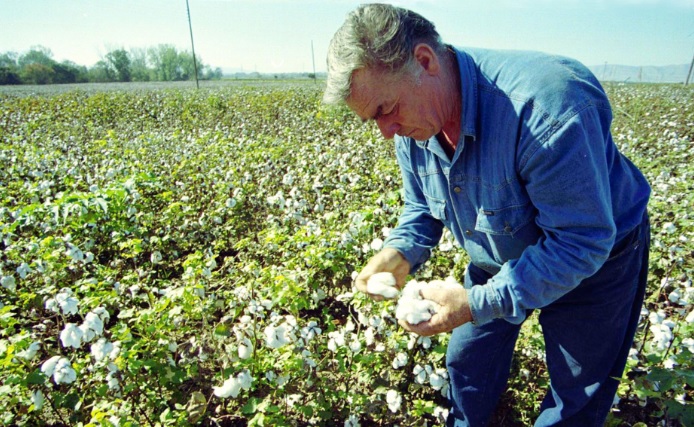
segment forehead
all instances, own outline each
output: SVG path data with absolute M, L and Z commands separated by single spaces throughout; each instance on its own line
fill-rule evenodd
M 346 100 L 347 105 L 363 120 L 367 120 L 373 118 L 379 106 L 394 96 L 395 92 L 392 81 L 384 73 L 371 70 L 372 69 L 363 68 L 355 71 L 352 76 L 351 91 L 349 96 Z

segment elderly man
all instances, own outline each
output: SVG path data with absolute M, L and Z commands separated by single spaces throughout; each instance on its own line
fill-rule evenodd
M 389 5 L 369 4 L 352 11 L 331 42 L 328 55 L 328 80 L 324 98 L 327 103 L 345 102 L 363 121 L 374 120 L 385 138 L 394 140 L 404 188 L 404 206 L 399 222 L 386 241 L 385 248 L 370 260 L 356 279 L 356 286 L 365 293 L 367 279 L 376 272 L 393 272 L 399 286 L 426 261 L 446 226 L 470 255 L 463 287 L 429 290 L 422 296 L 440 303 L 441 309 L 431 320 L 415 325 L 401 323 L 407 330 L 426 335 L 452 331 L 446 361 L 450 379 L 450 426 L 486 425 L 507 382 L 514 347 L 522 323 L 534 308 L 539 310 L 551 383 L 535 426 L 602 426 L 611 406 L 635 332 L 645 290 L 648 264 L 649 226 L 646 210 L 650 188 L 640 171 L 617 150 L 610 133 L 611 113 L 609 102 L 597 79 L 582 65 L 571 59 L 531 52 L 515 52 L 456 48 L 443 44 L 432 22 L 411 11 Z

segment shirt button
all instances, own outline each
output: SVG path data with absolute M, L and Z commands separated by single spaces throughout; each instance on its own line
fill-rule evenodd
M 463 190 L 458 186 L 457 185 L 454 189 L 454 190 L 455 193 L 459 193 Z
M 510 233 L 512 231 L 512 227 L 509 225 L 507 225 L 504 229 L 505 232 Z
M 470 236 L 474 233 L 471 230 L 467 229 L 465 231 L 465 235 Z

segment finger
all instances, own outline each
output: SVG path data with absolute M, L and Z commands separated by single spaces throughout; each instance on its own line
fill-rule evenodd
M 438 332 L 434 331 L 429 321 L 422 322 L 418 324 L 414 325 L 407 322 L 403 320 L 399 320 L 398 322 L 402 328 L 408 331 L 408 332 L 412 332 L 416 334 L 424 337 L 433 335 Z

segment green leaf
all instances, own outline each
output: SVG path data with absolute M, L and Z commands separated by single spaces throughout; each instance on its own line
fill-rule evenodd
M 187 418 L 190 423 L 195 424 L 202 418 L 206 411 L 207 407 L 207 402 L 204 395 L 198 391 L 193 392 L 185 410 L 189 413 Z
M 29 384 L 33 385 L 38 384 L 44 384 L 46 380 L 46 376 L 38 371 L 34 371 L 30 373 L 29 373 L 26 378 L 26 383 Z
M 215 327 L 214 332 L 215 334 L 220 336 L 227 337 L 231 336 L 231 330 L 228 325 L 224 324 L 220 324 Z
M 255 397 L 250 397 L 246 403 L 241 409 L 243 414 L 248 415 L 255 413 L 258 410 L 259 404 L 262 400 L 262 399 Z

